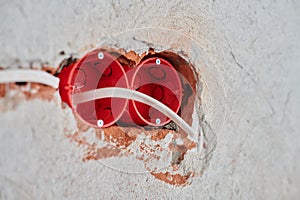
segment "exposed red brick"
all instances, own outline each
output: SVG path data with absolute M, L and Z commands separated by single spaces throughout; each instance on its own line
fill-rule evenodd
M 151 137 L 152 140 L 156 141 L 164 139 L 165 137 L 170 131 L 166 129 L 159 129 L 161 130 L 157 130 Z
M 183 176 L 179 174 L 172 174 L 168 172 L 162 173 L 164 172 L 155 173 L 157 172 L 151 172 L 152 175 L 158 179 L 163 181 L 169 184 L 176 186 L 182 186 L 187 184 L 187 182 L 191 175 L 191 173 L 187 175 Z

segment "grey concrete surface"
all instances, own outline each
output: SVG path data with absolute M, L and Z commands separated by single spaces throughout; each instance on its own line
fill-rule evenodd
M 39 62 L 47 63 L 51 66 L 57 66 L 64 57 L 59 55 L 60 51 L 80 56 L 100 43 L 103 37 L 138 28 L 149 27 L 171 29 L 184 34 L 198 43 L 205 52 L 219 73 L 224 91 L 225 124 L 217 136 L 217 145 L 208 167 L 202 176 L 195 177 L 190 185 L 183 187 L 175 187 L 159 181 L 149 174 L 139 174 L 123 173 L 108 168 L 97 162 L 81 162 L 79 149 L 67 140 L 64 134 L 63 114 L 58 103 L 39 101 L 22 102 L 14 109 L 0 113 L 0 199 L 44 199 L 300 199 L 300 91 L 300 1 L 286 0 L 224 1 L 220 0 L 200 1 L 97 1 L 93 0 L 87 1 L 35 1 L 0 0 L 0 65 L 7 68 L 22 66 L 39 65 Z

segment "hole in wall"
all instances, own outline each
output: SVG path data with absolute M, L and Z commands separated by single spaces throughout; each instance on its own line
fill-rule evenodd
M 224 94 L 222 77 L 218 76 L 218 71 L 214 66 L 210 59 L 197 42 L 185 35 L 172 30 L 153 28 L 145 28 L 125 32 L 115 35 L 109 36 L 103 39 L 98 48 L 103 49 L 117 57 L 119 62 L 129 67 L 134 68 L 137 64 L 142 62 L 152 56 L 157 56 L 167 60 L 175 66 L 178 66 L 176 70 L 181 72 L 188 84 L 181 84 L 185 92 L 192 97 L 182 99 L 182 105 L 190 105 L 180 109 L 179 114 L 197 131 L 202 131 L 207 142 L 204 144 L 205 148 L 202 155 L 199 154 L 197 145 L 198 141 L 191 141 L 184 132 L 178 129 L 177 125 L 171 122 L 162 128 L 154 129 L 147 129 L 144 127 L 130 127 L 114 126 L 103 129 L 96 129 L 92 131 L 94 134 L 92 141 L 100 141 L 99 147 L 88 142 L 84 133 L 89 132 L 91 128 L 82 123 L 78 123 L 78 131 L 73 135 L 69 133 L 69 139 L 80 141 L 82 145 L 85 142 L 85 152 L 91 152 L 82 160 L 96 160 L 109 167 L 121 171 L 135 173 L 150 173 L 156 178 L 166 183 L 178 186 L 187 185 L 191 183 L 192 177 L 201 176 L 209 165 L 209 161 L 216 144 L 217 137 L 221 132 L 224 121 L 225 108 L 224 107 Z M 102 145 L 102 141 L 110 143 L 108 145 Z M 182 65 L 189 65 L 184 71 Z
M 85 147 L 86 154 L 83 159 L 84 161 L 93 160 L 97 160 L 104 164 L 117 170 L 136 173 L 142 173 L 145 169 L 157 178 L 167 183 L 175 185 L 186 185 L 192 176 L 197 174 L 192 171 L 182 174 L 178 174 L 182 165 L 186 165 L 185 161 L 186 153 L 195 150 L 198 142 L 190 140 L 185 132 L 179 130 L 175 123 L 171 122 L 161 127 L 127 126 L 118 122 L 111 126 L 103 129 L 93 128 L 95 134 L 94 139 L 106 143 L 106 145 L 96 147 L 95 143 L 89 143 L 84 135 L 92 129 L 80 117 L 76 117 L 78 131 L 74 134 L 67 135 L 71 140 L 76 142 Z M 113 56 L 124 66 L 133 69 L 137 67 L 142 62 L 150 58 L 161 58 L 170 62 L 177 72 L 181 74 L 181 82 L 184 92 L 179 112 L 178 113 L 183 119 L 191 125 L 193 121 L 193 116 L 195 105 L 196 96 L 201 94 L 196 94 L 197 84 L 197 74 L 194 70 L 194 66 L 179 55 L 169 50 L 161 51 L 157 52 L 151 48 L 141 54 L 131 51 L 127 52 L 123 49 L 103 48 L 96 51 L 106 52 Z M 116 165 L 111 161 L 116 157 L 120 158 L 125 157 L 131 157 L 143 162 L 143 170 L 133 171 Z
M 77 131 L 66 133 L 69 138 L 83 148 L 85 154 L 83 158 L 83 161 L 96 160 L 107 166 L 117 170 L 135 173 L 141 173 L 148 172 L 158 179 L 170 184 L 179 186 L 189 184 L 191 177 L 203 174 L 203 170 L 208 166 L 208 157 L 200 157 L 197 153 L 197 141 L 190 140 L 185 133 L 180 130 L 175 123 L 171 122 L 162 127 L 124 126 L 121 124 L 113 125 L 104 129 L 93 128 L 84 122 L 75 115 L 77 122 Z M 102 50 L 116 57 L 119 63 L 133 69 L 140 63 L 152 57 L 157 57 L 167 60 L 182 76 L 181 80 L 184 93 L 180 107 L 179 114 L 184 120 L 198 129 L 202 129 L 208 139 L 213 145 L 209 147 L 205 146 L 210 153 L 214 146 L 214 134 L 218 134 L 223 115 L 220 115 L 220 111 L 213 106 L 222 101 L 222 91 L 220 92 L 221 85 L 215 71 L 202 59 L 203 53 L 199 48 L 192 45 L 189 39 L 187 43 L 185 36 L 180 35 L 173 38 L 173 43 L 168 41 L 169 46 L 160 45 L 156 38 L 151 38 L 151 35 L 171 35 L 166 33 L 162 34 L 156 30 L 153 34 L 149 34 L 150 38 L 143 40 L 139 39 L 139 34 L 135 33 L 133 38 L 131 34 L 117 41 L 131 41 L 138 43 L 137 47 L 133 48 L 124 44 L 124 49 L 121 42 L 116 45 L 109 42 L 100 46 Z M 62 61 L 58 69 L 52 68 L 41 68 L 44 70 L 57 76 L 61 73 L 63 69 L 77 62 L 79 58 L 75 58 L 71 56 Z M 14 83 L 9 85 L 19 88 L 25 87 Z M 151 44 L 156 44 L 161 47 L 155 47 Z M 45 89 L 41 89 L 38 94 Z M 142 48 L 138 47 L 141 43 Z M 121 161 L 124 165 L 120 166 Z M 152 42 L 144 42 L 148 40 Z

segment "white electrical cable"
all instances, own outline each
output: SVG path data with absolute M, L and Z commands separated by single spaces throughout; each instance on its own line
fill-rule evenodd
M 59 78 L 56 77 L 44 71 L 34 70 L 30 70 L 20 69 L 18 70 L 0 70 L 0 83 L 17 82 L 34 82 L 44 84 L 52 87 L 56 89 L 58 88 L 59 82 Z
M 199 144 L 199 152 L 202 152 L 204 142 L 202 130 L 200 133 L 200 135 L 196 134 L 194 130 L 180 117 L 172 110 L 164 104 L 149 96 L 137 91 L 129 89 L 116 87 L 107 87 L 88 91 L 77 94 L 72 94 L 73 105 L 97 99 L 106 98 L 121 98 L 128 99 L 141 102 L 150 106 L 158 110 L 172 120 L 181 128 L 192 138 L 197 139 L 194 137 L 199 136 L 198 140 Z M 59 78 L 56 77 L 48 73 L 43 71 L 33 70 L 0 70 L 0 83 L 15 82 L 34 82 L 44 84 L 52 87 L 57 89 L 59 85 Z
M 85 102 L 103 98 L 113 98 L 113 97 L 117 98 L 121 98 L 128 99 L 141 102 L 142 103 L 146 104 L 158 110 L 175 122 L 178 126 L 184 130 L 190 137 L 195 139 L 195 137 L 199 135 L 197 133 L 195 136 L 195 131 L 180 117 L 172 110 L 164 104 L 149 96 L 137 91 L 129 89 L 116 87 L 109 87 L 105 88 L 102 88 L 88 91 L 72 95 L 73 105 L 79 104 Z M 203 139 L 202 130 L 201 132 L 198 139 L 199 145 L 199 152 L 202 152 L 203 144 L 204 143 Z

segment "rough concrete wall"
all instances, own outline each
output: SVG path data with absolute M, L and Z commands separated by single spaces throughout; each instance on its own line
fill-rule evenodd
M 170 2 L 150 1 L 32 1 L 25 2 L 19 1 L 0 1 L 0 47 L 0 65 L 4 67 L 28 66 L 32 63 L 46 62 L 51 66 L 57 66 L 63 57 L 59 55 L 60 51 L 81 55 L 101 42 L 102 37 L 128 30 L 145 27 L 152 27 L 174 29 L 197 41 L 210 58 L 222 78 L 225 96 L 226 114 L 224 126 L 217 139 L 217 146 L 209 165 L 202 176 L 194 178 L 190 185 L 183 187 L 175 187 L 159 181 L 149 174 L 139 174 L 123 173 L 111 169 L 97 162 L 80 162 L 80 151 L 66 139 L 64 132 L 63 113 L 57 104 L 38 100 L 20 103 L 15 109 L 0 114 L 1 127 L 0 132 L 0 175 L 1 197 L 8 195 L 22 195 L 30 199 L 130 199 L 298 199 L 300 194 L 300 160 L 299 111 L 300 95 L 298 87 L 300 83 L 299 77 L 300 51 L 300 5 L 298 1 L 250 1 L 246 2 L 234 1 L 174 1 Z

